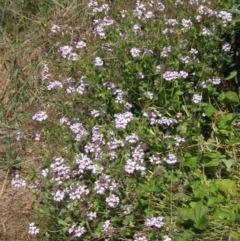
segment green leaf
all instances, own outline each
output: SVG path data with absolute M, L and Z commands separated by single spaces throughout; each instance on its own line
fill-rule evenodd
M 225 97 L 228 102 L 231 103 L 238 103 L 239 102 L 239 98 L 236 92 L 230 91 L 229 91 L 225 93 Z
M 203 165 L 206 167 L 214 167 L 218 166 L 221 162 L 221 160 L 213 160 Z
M 216 197 L 212 196 L 208 195 L 210 196 L 207 196 L 208 201 L 207 202 L 207 206 L 209 207 L 213 207 L 218 203 L 221 201 Z
M 195 156 L 193 156 L 186 154 L 185 157 L 184 165 L 187 166 L 194 168 L 198 167 L 197 166 L 197 157 Z
M 197 189 L 193 190 L 194 196 L 197 198 L 201 198 L 207 196 L 209 191 L 207 186 L 203 186 Z
M 195 205 L 195 203 L 192 203 L 194 208 L 188 209 L 183 209 L 181 210 L 181 214 L 182 214 L 184 218 L 192 220 L 194 223 L 194 227 L 200 230 L 202 230 L 206 229 L 208 225 L 208 221 L 206 217 L 206 215 L 209 211 L 209 209 L 201 203 L 199 203 Z
M 221 180 L 217 180 L 216 183 L 216 184 L 220 191 L 222 191 L 224 194 L 232 196 L 236 196 L 238 195 L 237 191 L 237 187 L 235 182 L 229 179 L 225 179 Z
M 236 78 L 237 72 L 238 71 L 232 71 L 228 77 L 224 79 L 226 80 L 230 80 L 234 78 L 235 76 Z
M 217 110 L 216 109 L 213 105 L 210 104 L 206 107 L 205 112 L 206 116 L 210 117 L 211 116 L 216 113 Z
M 58 219 L 58 223 L 66 227 L 70 226 L 69 225 L 67 222 L 61 219 Z
M 217 119 L 219 123 L 219 128 L 225 129 L 229 128 L 229 127 L 234 119 L 236 118 L 236 114 L 234 113 L 230 113 L 226 115 L 219 115 L 217 118 Z
M 224 92 L 219 95 L 218 100 L 220 102 L 227 103 L 225 104 L 234 103 L 239 103 L 239 98 L 236 92 L 232 91 L 227 91 L 229 92 Z
M 221 161 L 226 165 L 227 169 L 230 169 L 235 163 L 236 165 L 236 160 L 232 159 L 225 159 Z
M 205 206 L 202 204 L 198 204 L 193 211 L 194 218 L 193 222 L 194 220 L 195 224 L 194 227 L 200 230 L 202 230 L 206 229 L 206 228 L 208 224 L 208 220 L 206 219 L 206 215 L 209 211 L 209 209 Z
M 229 217 L 229 212 L 223 211 L 225 210 L 217 209 L 213 214 L 214 217 L 218 219 L 223 220 Z

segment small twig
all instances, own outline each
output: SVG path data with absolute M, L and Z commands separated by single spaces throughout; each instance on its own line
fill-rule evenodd
M 170 198 L 170 219 L 171 229 L 172 227 L 172 221 L 173 217 L 172 216 L 173 212 L 172 207 L 172 196 L 173 192 L 172 194 L 173 180 L 173 168 L 172 166 L 171 179 L 171 183 Z
M 6 184 L 7 179 L 9 172 L 9 167 L 3 183 L 0 194 L 0 199 L 4 191 Z
M 88 221 L 86 218 L 86 225 L 88 230 L 90 234 L 93 238 L 96 238 L 94 234 L 93 234 Z

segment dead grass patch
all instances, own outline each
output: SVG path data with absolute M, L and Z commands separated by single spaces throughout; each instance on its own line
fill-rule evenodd
M 34 207 L 36 201 L 34 195 L 27 189 L 16 189 L 11 186 L 11 179 L 14 175 L 8 170 L 4 170 L 6 171 L 0 170 L 0 181 L 1 185 L 0 192 L 0 211 L 1 215 L 0 222 L 0 239 L 7 241 L 31 241 L 36 239 L 28 235 L 28 228 L 29 220 L 31 220 Z

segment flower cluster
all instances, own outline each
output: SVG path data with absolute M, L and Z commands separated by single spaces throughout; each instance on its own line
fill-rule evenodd
M 143 116 L 149 119 L 151 125 L 157 124 L 170 126 L 171 125 L 178 122 L 177 121 L 177 120 L 172 118 L 161 116 L 163 115 L 156 110 L 152 110 L 154 111 L 145 112 L 144 111 Z
M 82 236 L 86 231 L 84 227 L 73 225 L 72 224 L 71 229 L 70 227 L 68 231 L 69 233 L 69 234 L 73 235 L 74 238 L 78 238 Z
M 49 90 L 49 91 L 55 88 L 59 88 L 62 89 L 63 88 L 63 84 L 59 81 L 56 80 L 54 81 L 49 82 L 48 87 L 47 85 L 47 90 Z
M 114 115 L 115 119 L 115 127 L 118 129 L 125 129 L 128 123 L 133 120 L 133 114 L 130 112 L 126 112 L 124 113 L 119 113 Z
M 141 50 L 139 48 L 133 47 L 130 51 L 130 52 L 133 58 L 134 57 L 135 59 L 135 57 L 139 57 L 140 56 Z
M 174 164 L 178 162 L 177 157 L 173 154 L 167 154 L 169 155 L 162 160 L 164 161 L 168 164 Z
M 64 45 L 64 46 L 59 47 L 58 52 L 60 52 L 63 58 L 74 61 L 78 59 L 80 57 L 76 54 L 78 53 L 72 52 L 73 51 L 73 47 L 68 45 Z
M 39 234 L 39 228 L 36 227 L 34 222 L 30 223 L 29 222 L 29 227 L 28 234 L 30 235 L 34 235 L 32 236 Z
M 106 190 L 115 191 L 116 191 L 118 187 L 118 183 L 108 175 L 104 174 L 102 174 L 96 182 L 95 180 L 94 186 L 94 190 L 95 190 L 97 194 L 103 194 Z
M 145 235 L 143 234 L 134 234 L 134 241 L 148 241 Z
M 222 19 L 223 25 L 224 26 L 226 27 L 228 23 L 232 21 L 233 18 L 231 13 L 224 11 L 220 11 L 217 16 Z
M 160 228 L 164 226 L 164 218 L 162 217 L 149 217 L 151 218 L 147 218 L 145 221 L 145 224 L 146 226 Z
M 18 174 L 16 175 L 15 176 L 11 181 L 11 185 L 16 188 L 19 188 L 27 186 L 26 185 L 26 181 L 20 178 Z
M 114 228 L 110 220 L 106 220 L 103 225 L 102 227 L 102 231 L 107 234 L 107 236 L 111 237 L 114 231 Z
M 103 61 L 100 57 L 96 57 L 95 59 L 94 66 L 97 67 L 102 67 L 104 62 Z
M 119 197 L 114 194 L 111 194 L 110 196 L 106 198 L 106 200 L 107 204 L 111 207 L 116 207 L 119 203 L 120 201 Z
M 178 71 L 180 72 L 174 71 L 167 71 L 163 74 L 163 78 L 167 81 L 171 81 L 170 82 L 174 80 L 176 80 L 180 78 L 186 79 L 188 77 L 188 73 L 185 71 Z
M 197 103 L 201 102 L 202 98 L 202 96 L 197 94 L 194 94 L 192 100 L 195 104 L 199 104 Z
M 124 167 L 125 172 L 129 173 L 133 173 L 135 171 L 140 171 L 144 173 L 146 169 L 147 168 L 143 165 L 144 163 L 144 152 L 140 145 L 136 146 L 138 147 L 132 149 L 132 159 L 128 159 Z
M 47 119 L 48 117 L 47 113 L 45 112 L 47 111 L 40 111 L 35 114 L 34 115 L 32 118 L 32 119 L 37 121 L 40 122 L 41 122 Z

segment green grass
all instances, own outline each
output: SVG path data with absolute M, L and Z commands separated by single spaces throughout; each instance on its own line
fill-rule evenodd
M 39 201 L 28 223 L 34 222 L 39 229 L 36 240 L 69 240 L 77 232 L 68 233 L 72 225 L 85 227 L 81 240 L 141 240 L 167 240 L 166 234 L 172 240 L 184 241 L 193 240 L 239 240 L 240 207 L 239 202 L 239 173 L 238 169 L 239 149 L 239 78 L 235 61 L 240 47 L 232 45 L 230 51 L 224 51 L 222 47 L 233 40 L 237 30 L 237 15 L 224 26 L 222 20 L 214 14 L 206 15 L 197 12 L 198 6 L 187 1 L 176 7 L 173 0 L 162 1 L 165 7 L 160 5 L 151 6 L 146 3 L 142 12 L 153 11 L 154 15 L 148 19 L 139 18 L 132 13 L 136 8 L 135 1 L 118 2 L 110 1 L 108 15 L 114 22 L 105 27 L 105 36 L 99 36 L 96 32 L 102 29 L 95 20 L 105 18 L 105 11 L 94 14 L 86 1 L 65 1 L 17 2 L 0 1 L 2 17 L 0 26 L 4 42 L 0 51 L 9 53 L 5 61 L 10 74 L 9 101 L 1 107 L 1 123 L 9 122 L 9 136 L 3 138 L 6 151 L 2 169 L 21 164 L 17 172 L 21 174 L 21 167 L 28 164 L 23 154 L 30 149 L 32 157 L 40 158 L 42 162 L 33 161 L 28 168 L 28 184 L 38 181 L 40 185 L 36 191 Z M 238 7 L 236 2 L 211 1 L 207 7 L 213 11 L 227 11 Z M 152 217 L 163 217 L 162 225 L 147 225 L 146 220 Z M 40 111 L 44 111 L 48 115 L 44 121 L 38 121 L 31 118 Z M 73 50 L 63 56 L 62 46 L 71 46 Z M 114 227 L 104 231 L 103 226 L 108 219 Z M 23 134 L 19 142 L 13 141 L 18 130 Z M 77 48 L 75 43 L 81 40 L 86 43 L 86 47 Z M 132 142 L 128 139 L 134 132 L 139 137 Z M 139 49 L 139 56 L 135 56 L 130 52 L 134 48 Z M 50 30 L 55 23 L 60 29 L 54 33 Z M 88 217 L 90 212 L 96 212 L 96 218 L 92 220 Z M 132 205 L 131 211 L 124 213 L 125 205 Z M 211 29 L 209 35 L 203 34 L 203 27 Z M 68 54 L 73 52 L 77 58 L 73 62 Z M 55 194 L 59 192 L 65 197 L 58 200 Z M 65 125 L 59 122 L 62 117 L 67 118 Z M 103 191 L 98 190 L 97 183 L 103 185 Z M 116 197 L 115 203 L 109 204 L 109 199 Z M 41 134 L 39 141 L 35 140 L 37 132 Z M 126 10 L 126 17 L 121 16 L 121 10 Z M 81 195 L 74 197 L 79 187 Z M 44 177 L 39 169 L 48 172 Z M 202 15 L 201 21 L 196 19 L 196 15 Z M 102 60 L 97 67 L 97 56 Z M 22 148 L 11 151 L 19 144 Z M 94 109 L 100 116 L 91 114 Z M 176 19 L 176 24 L 171 20 L 167 23 L 167 19 Z M 44 66 L 50 69 L 43 73 Z M 105 1 L 99 1 L 98 8 Z M 1 127 L 6 132 L 6 124 Z M 92 163 L 84 167 L 87 162 Z M 64 161 L 57 164 L 60 159 Z

